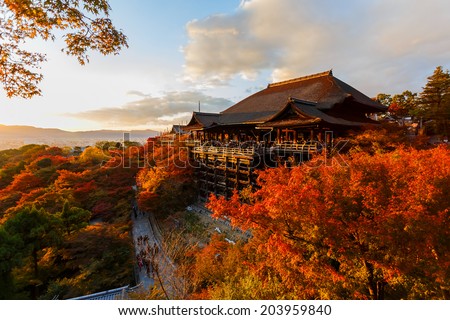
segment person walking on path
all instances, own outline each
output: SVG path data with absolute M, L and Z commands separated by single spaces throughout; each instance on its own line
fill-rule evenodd
M 146 264 L 146 260 L 149 260 L 150 257 L 145 257 L 146 253 L 146 243 L 153 244 L 156 240 L 154 237 L 150 223 L 146 214 L 140 211 L 134 203 L 131 212 L 132 228 L 132 232 L 134 240 L 135 250 L 138 267 L 137 273 L 137 281 L 142 283 L 145 290 L 147 290 L 154 285 L 154 279 L 149 276 L 150 266 L 147 268 Z

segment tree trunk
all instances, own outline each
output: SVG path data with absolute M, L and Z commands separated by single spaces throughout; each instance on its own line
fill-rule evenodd
M 34 270 L 34 277 L 37 282 L 39 274 L 38 269 L 38 260 L 37 249 L 34 248 L 32 254 Z M 36 301 L 39 295 L 38 289 L 39 291 L 38 285 L 36 282 L 33 286 L 32 293 L 32 299 Z
M 367 283 L 370 296 L 372 300 L 377 300 L 378 294 L 378 290 L 375 279 L 374 278 L 374 268 L 372 264 L 365 260 L 364 259 L 364 264 L 367 274 Z
M 33 249 L 32 255 L 33 259 L 34 272 L 34 276 L 37 280 L 38 278 L 39 273 L 38 270 L 38 262 L 37 249 Z
M 364 265 L 366 269 L 367 275 L 367 281 L 369 293 L 372 300 L 383 300 L 385 295 L 384 293 L 385 289 L 386 282 L 382 279 L 380 280 L 376 279 L 375 272 L 374 274 L 375 269 L 373 265 L 369 262 L 365 260 L 364 261 Z

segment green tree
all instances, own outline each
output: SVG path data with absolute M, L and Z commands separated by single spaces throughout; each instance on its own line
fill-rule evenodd
M 40 283 L 39 276 L 39 269 L 38 265 L 40 257 L 44 249 L 61 244 L 61 235 L 60 220 L 55 216 L 48 213 L 42 207 L 39 211 L 35 206 L 31 208 L 27 207 L 20 211 L 6 222 L 5 226 L 5 230 L 11 234 L 17 235 L 23 243 L 23 256 L 31 256 L 33 265 L 35 292 L 33 292 L 34 297 L 37 297 L 36 287 Z
M 80 156 L 79 159 L 81 163 L 87 164 L 91 164 L 95 165 L 102 164 L 106 162 L 112 158 L 108 153 L 108 152 L 96 147 L 87 147 Z
M 404 125 L 404 117 L 411 116 L 415 113 L 412 112 L 417 108 L 418 100 L 417 93 L 413 93 L 407 90 L 399 94 L 392 95 L 381 93 L 377 95 L 377 101 L 384 105 L 388 107 L 388 114 L 394 119 L 401 125 Z
M 95 145 L 95 147 L 102 150 L 107 151 L 114 149 L 118 149 L 122 148 L 122 146 L 121 142 L 113 141 L 109 141 L 105 140 L 103 141 L 97 141 Z
M 21 161 L 17 162 L 13 162 L 6 165 L 2 168 L 0 170 L 0 188 L 4 188 L 14 180 L 14 176 L 18 174 L 24 169 L 25 169 L 25 163 L 24 161 Z
M 19 253 L 23 243 L 18 235 L 12 235 L 5 230 L 3 226 L 0 226 L 0 299 L 10 299 L 13 294 L 14 289 L 13 280 L 11 273 L 14 267 L 20 264 L 21 258 Z
M 392 96 L 389 94 L 379 93 L 376 98 L 377 101 L 383 105 L 387 107 L 389 107 L 392 101 Z
M 432 75 L 428 77 L 428 81 L 420 95 L 420 102 L 416 112 L 418 115 L 423 117 L 427 120 L 432 120 L 433 126 L 432 126 L 436 134 L 440 134 L 448 136 L 449 132 L 450 116 L 450 74 L 448 70 L 444 71 L 442 66 L 438 66 L 434 71 Z
M 79 230 L 87 226 L 92 213 L 88 211 L 81 208 L 75 207 L 70 207 L 68 201 L 66 201 L 63 206 L 62 211 L 58 213 L 63 225 L 64 231 L 70 236 L 71 232 Z
M 23 44 L 30 39 L 40 38 L 46 41 L 55 39 L 55 31 L 62 31 L 66 46 L 62 51 L 69 55 L 75 56 L 82 65 L 89 61 L 88 50 L 95 50 L 105 55 L 118 53 L 123 47 L 127 47 L 127 37 L 115 27 L 109 17 L 110 7 L 107 0 L 5 0 L 0 2 L 0 36 L 1 40 L 0 49 L 0 77 L 4 88 L 8 97 L 18 96 L 28 98 L 41 94 L 38 84 L 43 79 L 43 75 L 37 71 L 46 59 L 45 54 L 37 52 L 31 52 L 23 48 Z
M 412 115 L 411 112 L 416 108 L 417 104 L 417 93 L 412 93 L 411 91 L 407 90 L 402 93 L 394 95 L 388 110 L 389 113 L 398 119 L 401 125 L 404 125 L 404 118 Z
M 142 145 L 142 144 L 136 141 L 125 141 L 123 142 L 124 148 L 135 147 L 141 147 Z

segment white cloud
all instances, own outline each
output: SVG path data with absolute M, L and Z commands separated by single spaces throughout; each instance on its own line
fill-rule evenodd
M 67 115 L 75 118 L 90 120 L 107 125 L 112 125 L 119 123 L 124 126 L 140 126 L 145 125 L 150 127 L 154 127 L 186 122 L 190 117 L 193 111 L 198 110 L 198 103 L 200 102 L 202 111 L 209 112 L 218 112 L 234 104 L 230 100 L 209 96 L 197 91 L 169 92 L 159 97 L 153 97 L 138 91 L 131 91 L 128 93 L 141 98 L 120 107 L 108 107 L 76 113 Z
M 450 61 L 450 21 L 448 17 L 450 2 L 446 0 L 406 0 L 390 1 L 386 0 L 370 1 L 349 0 L 345 1 L 325 0 L 244 0 L 234 14 L 210 16 L 202 20 L 191 21 L 187 26 L 189 41 L 184 48 L 186 77 L 194 81 L 205 83 L 222 84 L 237 76 L 253 80 L 264 70 L 271 70 L 274 81 L 322 71 L 332 68 L 338 71 L 338 77 L 349 79 L 349 83 L 360 83 L 366 91 L 402 87 L 406 89 L 432 72 L 437 65 L 444 65 Z
M 190 45 L 184 48 L 186 63 L 186 69 L 189 76 L 195 79 L 204 75 L 208 77 L 210 82 L 218 83 L 229 80 L 236 72 L 248 78 L 253 78 L 257 69 L 265 67 L 265 63 L 269 60 L 271 53 L 265 49 L 265 44 L 259 39 L 253 37 L 251 33 L 246 32 L 249 28 L 245 15 L 231 16 L 220 15 L 211 17 L 202 21 L 193 21 L 189 23 L 187 27 L 189 36 L 192 39 Z

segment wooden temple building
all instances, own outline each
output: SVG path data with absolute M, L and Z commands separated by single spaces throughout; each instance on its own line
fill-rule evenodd
M 270 84 L 264 89 L 246 98 L 220 113 L 193 112 L 192 118 L 183 130 L 189 133 L 190 137 L 186 144 L 189 148 L 191 158 L 199 164 L 198 175 L 201 197 L 205 198 L 211 193 L 229 196 L 235 188 L 241 189 L 254 183 L 254 169 L 279 165 L 291 165 L 307 160 L 315 153 L 323 153 L 333 148 L 334 138 L 344 136 L 351 130 L 360 130 L 371 125 L 377 125 L 377 121 L 372 119 L 371 115 L 386 111 L 385 107 L 334 76 L 331 70 L 325 72 Z

